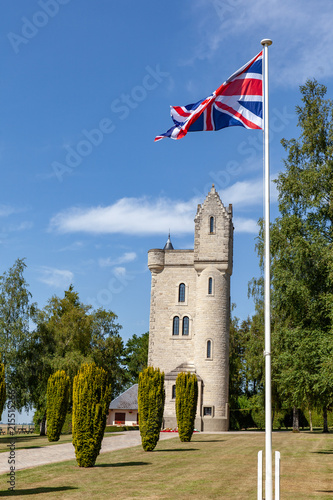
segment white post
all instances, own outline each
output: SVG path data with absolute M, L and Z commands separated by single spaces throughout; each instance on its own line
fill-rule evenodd
M 262 468 L 262 459 L 263 453 L 261 449 L 258 453 L 258 461 L 257 480 L 257 500 L 263 500 L 262 477 L 263 479 Z
M 270 292 L 270 218 L 270 184 L 269 161 L 269 119 L 268 96 L 268 48 L 272 43 L 271 39 L 263 39 L 261 42 L 264 48 L 263 52 L 264 72 L 264 164 L 265 178 L 264 182 L 265 204 L 265 214 L 264 218 L 265 222 L 265 349 L 264 353 L 265 359 L 265 462 L 266 466 L 265 471 L 265 500 L 273 500 L 272 496 L 273 492 L 272 477 L 272 433 L 271 410 L 271 337 Z
M 275 500 L 280 500 L 280 453 L 279 451 L 275 451 Z

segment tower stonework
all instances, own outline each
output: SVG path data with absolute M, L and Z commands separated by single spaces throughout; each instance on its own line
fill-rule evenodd
M 224 431 L 229 429 L 228 397 L 229 363 L 230 280 L 232 272 L 233 242 L 232 207 L 225 208 L 218 194 L 213 186 L 202 205 L 198 205 L 195 224 L 194 250 L 174 250 L 169 238 L 164 249 L 153 249 L 148 251 L 148 266 L 152 274 L 151 291 L 150 324 L 148 365 L 161 368 L 165 375 L 165 388 L 166 392 L 164 418 L 164 426 L 173 428 L 177 425 L 175 411 L 175 382 L 179 372 L 186 371 L 196 374 L 199 384 L 197 415 L 195 424 L 197 429 L 209 431 Z

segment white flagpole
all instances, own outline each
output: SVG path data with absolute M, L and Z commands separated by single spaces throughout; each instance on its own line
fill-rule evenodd
M 269 119 L 268 96 L 268 48 L 273 42 L 269 39 L 263 39 L 261 42 L 264 48 L 263 52 L 264 68 L 264 169 L 265 173 L 264 177 L 265 207 L 265 299 L 265 348 L 264 352 L 265 360 L 265 467 L 265 500 L 273 500 L 272 473 L 272 433 L 271 410 L 271 325 L 270 302 L 270 184 L 269 161 Z

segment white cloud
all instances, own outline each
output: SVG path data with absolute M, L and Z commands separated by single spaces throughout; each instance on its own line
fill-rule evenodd
M 21 213 L 26 211 L 26 209 L 15 207 L 8 205 L 2 204 L 4 205 L 0 205 L 0 217 L 7 217 L 13 214 Z
M 137 258 L 137 254 L 134 252 L 125 252 L 125 253 L 116 259 L 113 260 L 111 257 L 99 259 L 99 263 L 100 267 L 110 267 L 115 265 L 119 265 L 125 263 L 131 262 L 135 260 Z
M 333 45 L 332 17 L 333 13 L 333 3 L 326 0 L 309 1 L 299 0 L 270 0 L 269 4 L 266 0 L 209 0 L 197 0 L 193 4 L 196 26 L 199 31 L 198 37 L 201 41 L 193 50 L 191 56 L 182 64 L 192 64 L 197 60 L 211 60 L 228 47 L 228 41 L 242 33 L 244 41 L 244 50 L 249 44 L 254 46 L 253 40 L 257 40 L 258 53 L 260 49 L 260 39 L 269 36 L 273 41 L 273 46 L 270 52 L 273 64 L 270 65 L 271 83 L 286 86 L 297 86 L 309 78 L 321 79 L 333 76 L 333 52 L 327 49 Z M 225 74 L 224 80 L 230 75 Z M 200 23 L 196 22 L 200 16 Z
M 6 229 L 8 232 L 12 232 L 28 230 L 32 228 L 33 227 L 33 223 L 30 221 L 24 221 L 22 222 L 17 224 L 13 224 L 9 225 Z
M 61 233 L 71 233 L 84 232 L 94 234 L 109 234 L 116 233 L 143 236 L 155 234 L 166 234 L 171 230 L 172 234 L 182 235 L 194 233 L 194 219 L 198 202 L 204 201 L 195 197 L 188 201 L 174 201 L 167 198 L 160 198 L 156 200 L 145 197 L 143 198 L 123 198 L 117 201 L 113 205 L 102 207 L 102 206 L 86 208 L 71 208 L 55 215 L 51 221 L 50 228 Z M 223 191 L 223 200 L 241 209 L 263 204 L 263 194 L 262 179 L 255 179 L 250 181 L 237 182 Z M 110 267 L 133 261 L 136 257 L 135 252 L 126 252 L 117 259 L 107 258 L 99 260 L 99 266 L 104 267 Z M 276 201 L 276 187 L 272 184 L 271 201 Z M 243 232 L 250 232 L 243 222 L 238 229 Z M 249 226 L 253 229 L 253 225 Z
M 121 267 L 116 267 L 114 270 L 114 272 L 115 276 L 119 277 L 120 276 L 125 276 L 126 274 L 126 269 L 127 268 L 119 266 Z
M 256 220 L 252 219 L 248 219 L 236 217 L 233 219 L 233 223 L 235 230 L 235 232 L 239 233 L 243 233 L 258 234 L 258 225 Z
M 110 267 L 114 265 L 114 261 L 109 257 L 107 258 L 100 258 L 98 262 L 100 267 Z
M 81 241 L 76 241 L 67 246 L 59 249 L 59 252 L 75 251 L 80 249 L 84 247 L 84 243 Z
M 71 271 L 67 270 L 63 270 L 46 266 L 41 266 L 37 271 L 42 275 L 38 278 L 41 282 L 50 286 L 65 289 L 72 283 L 73 283 L 74 275 Z
M 8 205 L 0 205 L 0 217 L 6 217 L 12 214 L 17 212 L 17 210 L 15 208 Z
M 263 180 L 264 179 L 260 178 L 249 181 L 239 181 L 227 188 L 223 192 L 223 198 L 234 205 L 237 209 L 257 205 L 263 205 Z M 270 189 L 270 199 L 271 203 L 277 202 L 277 193 L 276 184 L 271 182 Z
M 196 210 L 196 200 L 191 200 L 187 202 L 174 201 L 164 198 L 153 200 L 146 198 L 122 198 L 112 205 L 104 207 L 100 206 L 84 209 L 74 208 L 58 213 L 51 221 L 51 228 L 55 229 L 62 233 L 85 232 L 96 234 L 103 234 L 114 233 L 138 235 L 161 234 L 167 234 L 170 228 L 174 234 L 180 234 L 194 232 L 194 217 Z

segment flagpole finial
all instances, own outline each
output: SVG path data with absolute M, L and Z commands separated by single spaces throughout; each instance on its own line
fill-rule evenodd
M 262 42 L 261 43 L 264 47 L 265 45 L 269 46 L 273 44 L 271 43 L 273 43 L 271 39 L 264 39 L 260 41 Z

